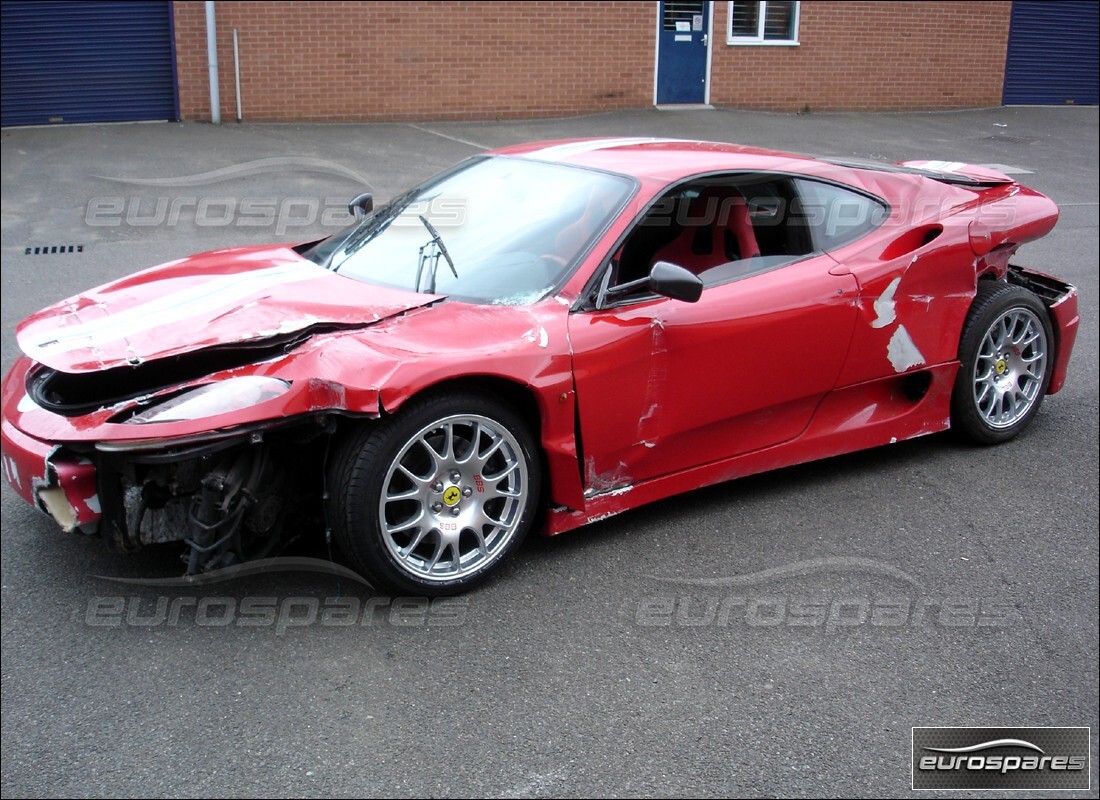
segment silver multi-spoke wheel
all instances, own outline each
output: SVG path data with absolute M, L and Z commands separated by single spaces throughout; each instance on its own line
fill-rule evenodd
M 951 426 L 958 434 L 975 443 L 992 444 L 1008 441 L 1026 427 L 1039 408 L 1046 393 L 1055 356 L 1054 349 L 1056 345 L 1047 310 L 1037 295 L 1025 288 L 1007 281 L 981 280 L 960 335 L 959 366 L 951 401 Z
M 484 570 L 503 553 L 519 528 L 530 490 L 528 466 L 519 441 L 505 426 L 477 413 L 446 416 L 422 428 L 405 443 L 391 463 L 383 480 L 378 515 L 385 544 L 398 566 L 416 579 L 431 581 L 454 581 Z
M 1006 311 L 996 318 L 981 341 L 975 362 L 973 377 L 973 397 L 978 410 L 989 426 L 996 429 L 1009 428 L 1024 418 L 1041 395 L 1047 366 L 1048 344 L 1045 329 L 1035 312 L 1028 308 L 1016 307 Z
M 516 409 L 525 401 L 518 397 L 514 406 L 484 392 L 454 390 L 438 391 L 408 402 L 396 413 L 369 424 L 346 428 L 330 460 L 326 508 L 334 539 L 353 567 L 378 590 L 439 597 L 464 591 L 484 581 L 519 546 L 535 520 L 541 495 L 542 464 L 530 417 Z

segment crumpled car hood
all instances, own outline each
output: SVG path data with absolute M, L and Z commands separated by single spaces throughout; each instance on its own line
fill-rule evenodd
M 163 264 L 58 303 L 27 318 L 17 329 L 18 342 L 27 356 L 56 370 L 73 373 L 88 372 L 141 363 L 214 346 L 268 339 L 314 327 L 367 325 L 438 300 L 438 296 L 383 288 L 340 276 L 305 259 L 287 246 L 222 249 Z

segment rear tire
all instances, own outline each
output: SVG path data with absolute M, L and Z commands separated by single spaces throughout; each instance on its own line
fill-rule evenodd
M 953 389 L 951 423 L 954 430 L 966 440 L 983 445 L 997 444 L 1013 438 L 1028 425 L 1038 410 L 1046 393 L 1053 365 L 1053 332 L 1047 311 L 1037 296 L 1024 288 L 1006 283 L 981 281 L 964 325 L 959 348 L 960 366 Z
M 335 451 L 330 467 L 328 513 L 338 547 L 376 589 L 426 596 L 442 596 L 463 592 L 482 582 L 517 548 L 532 525 L 539 498 L 541 468 L 534 438 L 525 421 L 507 405 L 475 393 L 430 396 L 412 402 L 394 416 L 360 431 Z

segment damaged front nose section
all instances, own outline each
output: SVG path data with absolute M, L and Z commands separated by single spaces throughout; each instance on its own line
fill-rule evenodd
M 43 477 L 33 479 L 32 484 L 35 505 L 57 522 L 65 532 L 79 531 L 90 535 L 97 531 L 101 515 L 95 467 L 90 460 L 66 453 L 60 448 L 56 448 L 46 457 Z
M 155 446 L 98 446 L 96 458 L 100 491 L 104 504 L 100 534 L 112 550 L 130 553 L 151 545 L 169 545 L 182 548 L 181 556 L 189 576 L 268 557 L 319 523 L 318 509 L 323 488 L 321 475 L 329 441 L 336 429 L 336 420 L 328 415 L 313 415 L 285 424 L 232 432 L 220 437 L 162 442 Z
M 246 552 L 247 537 L 244 522 L 247 514 L 261 502 L 261 481 L 269 483 L 266 451 L 261 448 L 253 448 L 207 474 L 202 480 L 200 490 L 193 496 L 188 518 L 188 537 L 183 541 L 188 548 L 186 559 L 188 576 L 266 555 L 267 551 L 260 553 Z M 276 540 L 269 536 L 265 542 L 273 546 Z M 272 524 L 275 518 L 269 514 Z

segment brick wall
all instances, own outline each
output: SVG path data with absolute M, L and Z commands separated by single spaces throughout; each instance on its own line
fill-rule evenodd
M 216 3 L 222 120 L 235 118 L 232 47 L 232 30 L 239 34 L 244 115 L 247 120 L 393 120 L 555 116 L 644 106 L 652 103 L 655 6 L 647 2 L 234 2 L 222 0 Z M 177 0 L 174 4 L 181 118 L 189 120 L 210 118 L 203 2 Z
M 717 105 L 785 110 L 860 109 L 883 110 L 992 106 L 1001 104 L 1011 2 L 870 2 L 810 0 L 800 3 L 799 47 L 726 45 L 728 2 L 715 2 L 711 102 Z
M 216 4 L 222 119 L 234 119 L 232 30 L 239 30 L 244 114 L 248 121 L 478 119 L 554 116 L 650 106 L 653 102 L 656 2 L 268 2 L 221 0 Z M 717 105 L 784 110 L 942 108 L 1000 104 L 1011 2 L 854 2 L 850 0 L 806 0 L 802 3 L 799 47 L 726 46 L 727 2 L 715 2 L 711 101 Z M 210 119 L 203 2 L 174 0 L 181 117 L 186 120 Z

